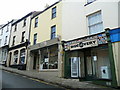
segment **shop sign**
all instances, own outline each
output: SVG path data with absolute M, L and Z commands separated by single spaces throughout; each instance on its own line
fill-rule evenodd
M 101 44 L 106 44 L 107 42 L 107 38 L 105 33 L 101 33 L 103 34 L 93 35 L 95 36 L 90 36 L 83 38 L 70 41 L 69 41 L 65 43 L 64 44 L 64 49 L 65 51 L 70 50 L 82 49 L 85 48 L 97 46 Z
M 85 41 L 73 44 L 70 45 L 70 50 L 80 49 L 90 47 L 98 46 L 97 40 L 96 39 L 94 40 Z

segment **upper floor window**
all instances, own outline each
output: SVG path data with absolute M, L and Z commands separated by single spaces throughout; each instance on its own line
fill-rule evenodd
M 10 31 L 9 30 L 9 25 L 8 23 L 6 32 Z
M 5 43 L 4 44 L 8 43 L 7 42 L 8 35 L 7 37 L 6 35 L 5 39 Z
M 22 37 L 21 42 L 24 42 L 25 36 L 25 32 L 26 31 L 22 32 Z
M 37 34 L 38 33 L 34 34 L 34 40 L 33 44 L 34 46 L 37 42 Z
M 1 30 L 1 35 L 3 35 L 3 27 Z
M 56 36 L 56 25 L 55 25 L 51 27 L 51 39 L 54 39 Z
M 26 25 L 26 17 L 23 22 L 23 27 L 27 26 Z
M 17 30 L 17 24 L 15 24 L 14 32 L 15 31 Z
M 52 9 L 52 19 L 56 17 L 56 7 L 55 7 L 53 8 Z
M 1 38 L 0 40 L 0 47 L 1 45 Z
M 38 27 L 38 18 L 39 17 L 35 18 L 35 27 Z
M 100 32 L 103 31 L 103 25 L 101 12 L 96 12 L 98 13 L 95 13 L 91 15 L 88 16 L 88 22 L 89 34 L 95 34 Z
M 12 46 L 16 45 L 15 44 L 15 40 L 16 36 L 13 36 L 13 39 Z

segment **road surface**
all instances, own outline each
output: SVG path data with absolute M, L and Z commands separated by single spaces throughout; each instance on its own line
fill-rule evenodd
M 27 88 L 25 89 L 30 88 L 49 88 L 59 90 L 57 89 L 61 90 L 65 90 L 65 89 L 56 85 L 49 84 L 45 82 L 35 79 L 26 77 L 27 76 L 24 76 L 12 73 L 4 71 L 2 71 L 2 79 L 1 77 L 1 73 L 0 74 L 0 81 L 2 81 L 2 88 Z M 0 71 L 1 72 L 1 70 Z

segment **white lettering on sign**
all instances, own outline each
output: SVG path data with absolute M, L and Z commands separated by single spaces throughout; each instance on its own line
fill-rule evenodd
M 98 44 L 97 39 L 95 39 L 93 40 L 85 41 L 77 43 L 71 44 L 70 46 L 70 50 L 80 49 L 90 47 L 98 46 Z

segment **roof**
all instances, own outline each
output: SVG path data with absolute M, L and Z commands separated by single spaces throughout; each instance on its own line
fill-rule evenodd
M 57 4 L 63 0 L 60 0 L 56 2 L 45 9 L 32 17 L 32 19 L 40 14 L 44 12 L 53 6 Z
M 14 19 L 12 20 L 6 24 L 2 25 L 0 25 L 0 28 L 4 28 L 6 26 L 10 23 L 14 22 L 15 20 Z
M 37 11 L 32 11 L 34 12 L 31 12 L 26 15 L 20 19 L 19 19 L 15 22 L 12 24 L 12 26 L 16 24 L 17 23 L 18 23 L 29 16 L 36 12 Z

